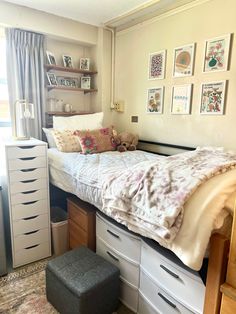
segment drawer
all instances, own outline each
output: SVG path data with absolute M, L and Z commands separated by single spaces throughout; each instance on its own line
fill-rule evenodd
M 30 263 L 43 258 L 47 257 L 51 255 L 50 243 L 48 242 L 44 242 L 46 243 L 42 243 L 34 247 L 26 249 L 23 249 L 15 253 L 13 259 L 13 267 L 17 267 L 25 264 Z
M 200 278 L 185 270 L 179 267 L 175 264 L 164 257 L 145 243 L 142 243 L 141 262 L 141 266 L 157 283 L 161 287 L 169 293 L 174 296 L 183 304 L 189 308 L 193 311 L 199 313 L 203 312 L 205 292 L 205 287 Z
M 116 226 L 97 215 L 96 220 L 96 234 L 111 247 L 122 254 L 122 255 L 126 256 L 135 262 L 139 263 L 140 259 L 141 242 L 140 239 Z
M 139 293 L 138 310 L 137 314 L 159 314 L 153 306 L 154 305 L 151 305 L 149 301 L 140 293 Z
M 13 195 L 11 195 L 11 205 L 26 203 L 48 198 L 48 191 L 47 189 L 43 189 L 41 190 L 36 190 L 25 192 L 18 193 Z
M 20 170 L 9 171 L 9 179 L 11 184 L 14 182 L 18 182 L 27 180 L 31 180 L 43 178 L 47 178 L 48 174 L 47 168 L 34 168 L 30 169 L 26 169 Z
M 42 200 L 33 201 L 28 203 L 13 205 L 11 211 L 12 218 L 13 220 L 17 220 L 31 216 L 38 215 L 49 212 L 49 207 L 48 200 L 46 199 Z
M 40 215 L 37 215 L 33 216 L 23 219 L 17 221 L 13 221 L 13 233 L 14 237 L 18 235 L 41 229 L 48 228 L 49 226 L 49 219 L 48 214 L 44 214 Z
M 31 157 L 14 159 L 10 159 L 8 162 L 8 170 L 17 170 L 24 169 L 39 168 L 46 167 L 47 163 L 46 162 L 46 157 L 44 156 L 42 157 Z
M 37 146 L 22 146 L 8 147 L 7 150 L 7 156 L 8 160 L 11 159 L 21 158 L 26 157 L 31 157 L 44 156 L 46 153 L 46 146 L 44 145 L 41 145 Z
M 79 246 L 83 245 L 87 246 L 88 244 L 88 238 L 87 233 L 76 224 L 70 219 L 68 220 L 69 228 L 69 247 L 72 249 Z
M 126 283 L 124 281 L 120 280 L 120 299 L 123 304 L 124 304 L 135 313 L 137 313 L 138 303 L 138 290 L 132 287 Z M 166 312 L 165 314 L 167 314 Z
M 37 230 L 20 235 L 14 237 L 14 251 L 16 252 L 20 250 L 46 242 L 49 242 L 49 229 L 47 228 L 45 229 Z
M 97 253 L 116 266 L 120 269 L 120 274 L 123 280 L 127 281 L 136 288 L 138 288 L 139 284 L 139 264 L 132 262 L 131 262 L 127 260 L 121 256 L 115 251 L 110 247 L 102 240 L 97 236 Z
M 40 179 L 35 179 L 18 182 L 14 182 L 10 184 L 10 194 L 15 194 L 21 192 L 25 192 L 35 190 L 43 189 L 47 189 L 48 185 L 48 182 L 46 178 L 42 178 Z
M 154 282 L 143 270 L 141 270 L 140 275 L 140 293 L 145 297 L 154 308 L 158 313 L 165 314 L 194 314 L 191 311 L 178 302 L 157 285 Z
M 70 201 L 68 204 L 68 211 L 69 219 L 73 220 L 75 223 L 87 232 L 88 230 L 88 216 L 80 210 L 79 210 L 77 206 L 73 205 L 72 201 L 71 203 Z

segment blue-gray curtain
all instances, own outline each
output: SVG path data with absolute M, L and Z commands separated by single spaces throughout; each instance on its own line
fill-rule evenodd
M 14 118 L 14 104 L 16 100 L 25 99 L 29 102 L 34 104 L 34 110 L 35 118 L 30 121 L 31 136 L 36 138 L 41 139 L 42 133 L 41 129 L 44 124 L 45 103 L 44 70 L 45 46 L 45 39 L 44 35 L 18 29 L 6 28 L 6 42 L 7 64 L 7 75 L 11 116 Z

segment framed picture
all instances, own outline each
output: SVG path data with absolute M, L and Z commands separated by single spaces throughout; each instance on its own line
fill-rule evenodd
M 72 57 L 68 55 L 64 55 L 62 56 L 63 60 L 64 67 L 74 68 L 73 67 Z
M 49 85 L 56 86 L 58 85 L 57 80 L 57 79 L 54 73 L 49 72 L 47 73 L 47 77 L 49 84 Z
M 203 83 L 201 86 L 201 99 L 200 110 L 200 114 L 207 114 L 220 115 L 224 114 L 225 91 L 226 87 L 226 81 L 219 81 L 215 82 Z
M 57 79 L 58 85 L 63 86 L 69 87 L 78 88 L 78 78 L 68 77 L 58 76 Z
M 192 76 L 193 74 L 193 69 L 195 53 L 195 43 L 191 44 L 175 48 L 174 51 L 173 73 L 173 77 L 181 77 Z
M 81 79 L 81 88 L 84 89 L 90 89 L 91 87 L 90 88 L 91 82 L 91 78 L 89 77 L 82 76 Z
M 52 65 L 56 65 L 56 60 L 54 54 L 48 51 L 46 51 L 47 59 L 49 64 Z
M 192 89 L 192 84 L 188 84 L 184 85 L 177 85 L 172 87 L 172 98 L 171 113 L 174 114 L 190 114 L 191 99 Z
M 164 91 L 164 87 L 156 87 L 154 88 L 149 88 L 147 93 L 147 97 L 146 112 L 149 113 L 162 114 L 163 112 L 163 105 Z
M 89 70 L 90 63 L 90 59 L 88 58 L 80 58 L 80 69 L 83 70 Z
M 223 36 L 214 38 L 212 39 L 206 40 L 205 45 L 204 61 L 203 72 L 223 71 L 227 71 L 228 69 L 228 64 L 229 54 L 230 44 L 231 34 L 228 34 Z
M 165 71 L 166 55 L 166 50 L 161 50 L 163 51 L 156 52 L 149 54 L 149 71 L 148 78 L 149 80 L 160 79 L 164 79 L 165 75 Z

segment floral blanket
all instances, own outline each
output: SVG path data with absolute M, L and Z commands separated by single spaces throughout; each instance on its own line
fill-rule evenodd
M 125 171 L 118 176 L 114 175 L 105 181 L 102 190 L 103 212 L 126 226 L 131 230 L 140 234 L 156 240 L 162 245 L 166 246 L 174 240 L 181 226 L 184 215 L 184 205 L 197 188 L 212 177 L 230 170 L 236 168 L 236 155 L 231 153 L 225 152 L 221 149 L 207 148 L 200 148 L 193 151 L 172 156 L 155 161 L 151 160 L 142 162 Z

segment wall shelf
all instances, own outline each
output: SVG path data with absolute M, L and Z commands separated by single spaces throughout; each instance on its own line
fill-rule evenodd
M 75 73 L 91 75 L 97 74 L 97 71 L 93 71 L 83 70 L 77 68 L 61 67 L 63 66 L 52 65 L 46 64 L 45 67 L 46 70 L 49 71 L 53 70 L 54 71 L 59 71 Z
M 71 91 L 80 92 L 89 93 L 93 92 L 97 92 L 97 89 L 88 89 L 76 88 L 70 87 L 51 85 L 47 85 L 48 92 L 49 91 L 54 89 L 58 90 Z

